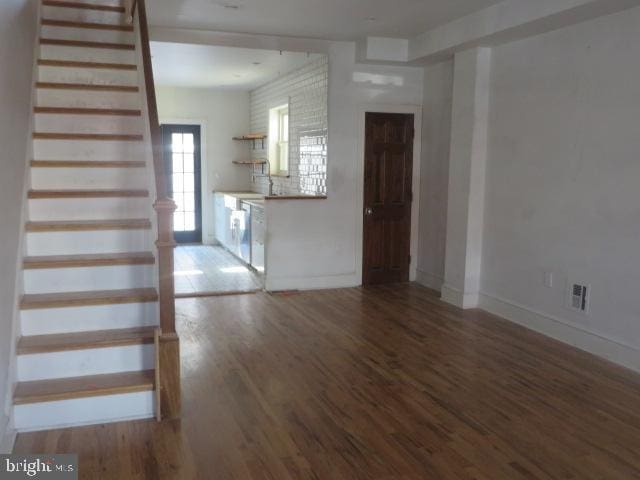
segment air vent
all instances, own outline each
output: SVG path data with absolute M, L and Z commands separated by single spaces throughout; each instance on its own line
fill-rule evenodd
M 568 305 L 571 309 L 579 311 L 584 313 L 588 313 L 589 307 L 589 303 L 590 285 L 586 284 L 577 283 L 571 282 L 569 291 L 568 300 Z

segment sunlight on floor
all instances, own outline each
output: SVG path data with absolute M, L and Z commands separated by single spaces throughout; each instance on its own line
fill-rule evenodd
M 221 268 L 219 270 L 224 273 L 245 273 L 249 271 L 249 269 L 245 267 L 239 266 L 235 267 L 231 267 Z
M 221 246 L 183 245 L 177 247 L 175 253 L 175 265 L 174 274 L 176 290 L 176 294 L 181 295 L 251 291 L 262 289 L 262 278 L 260 274 L 249 268 L 241 261 Z
M 204 272 L 201 270 L 183 270 L 177 271 L 178 270 L 174 271 L 174 276 L 181 276 L 200 275 L 204 275 Z

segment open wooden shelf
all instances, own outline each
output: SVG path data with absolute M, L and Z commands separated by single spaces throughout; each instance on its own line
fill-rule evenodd
M 256 146 L 256 141 L 260 141 L 261 143 L 261 147 L 263 150 L 265 146 L 264 141 L 267 137 L 267 135 L 265 134 L 245 134 L 247 135 L 233 137 L 233 140 L 238 141 L 249 141 L 253 142 L 253 147 L 255 150 Z
M 261 160 L 257 159 L 259 160 L 235 160 L 231 163 L 241 165 L 264 165 L 268 162 L 265 160 Z
M 267 134 L 248 134 L 246 135 L 233 137 L 233 140 L 242 141 L 244 141 L 263 140 L 267 138 Z

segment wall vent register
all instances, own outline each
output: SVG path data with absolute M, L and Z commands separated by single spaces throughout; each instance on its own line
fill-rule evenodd
M 573 281 L 570 285 L 568 301 L 568 305 L 571 309 L 579 311 L 584 313 L 588 313 L 589 309 L 589 304 L 590 286 L 585 284 L 573 283 Z

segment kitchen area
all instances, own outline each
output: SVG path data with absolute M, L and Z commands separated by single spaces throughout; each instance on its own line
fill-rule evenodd
M 177 243 L 174 274 L 177 298 L 253 293 L 264 289 L 270 274 L 269 261 L 277 279 L 279 270 L 290 267 L 277 246 L 295 237 L 295 225 L 283 225 L 282 209 L 293 203 L 304 209 L 308 201 L 327 199 L 327 134 L 328 58 L 323 54 L 261 50 L 216 46 L 152 42 L 156 94 L 161 124 L 183 135 L 182 151 L 169 141 L 164 144 L 173 157 L 172 191 L 178 205 L 174 227 Z M 269 231 L 269 216 L 277 228 Z

